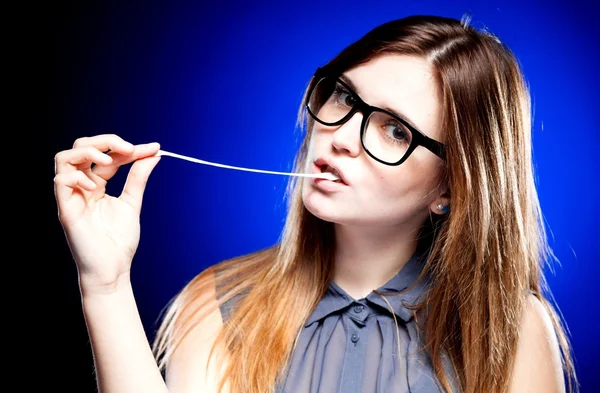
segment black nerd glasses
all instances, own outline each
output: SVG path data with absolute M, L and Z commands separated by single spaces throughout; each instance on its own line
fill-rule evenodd
M 360 131 L 361 143 L 367 154 L 377 161 L 387 165 L 396 166 L 402 164 L 418 146 L 423 146 L 445 161 L 445 146 L 441 143 L 428 137 L 413 126 L 409 122 L 398 115 L 388 110 L 372 106 L 364 102 L 345 81 L 338 76 L 323 75 L 323 71 L 320 67 L 313 77 L 318 82 L 313 85 L 307 96 L 306 108 L 313 119 L 326 126 L 338 126 L 343 124 L 359 112 L 363 113 L 363 118 Z

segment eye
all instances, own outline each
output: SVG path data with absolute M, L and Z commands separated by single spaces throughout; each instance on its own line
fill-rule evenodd
M 356 104 L 357 100 L 355 96 L 341 85 L 337 84 L 334 90 L 333 94 L 335 102 L 339 105 L 348 107 L 352 107 Z
M 388 120 L 383 126 L 385 133 L 386 137 L 395 143 L 410 143 L 412 134 L 407 130 L 405 126 L 397 122 L 392 120 Z

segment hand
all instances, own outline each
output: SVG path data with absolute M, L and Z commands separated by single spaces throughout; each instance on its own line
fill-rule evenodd
M 154 157 L 160 147 L 158 143 L 144 144 L 135 146 L 114 135 L 100 135 L 77 139 L 71 149 L 59 152 L 55 158 L 55 173 L 54 184 L 59 218 L 78 269 L 81 285 L 100 290 L 110 288 L 118 283 L 121 277 L 128 277 L 132 260 L 139 244 L 140 230 L 139 219 L 144 191 L 149 176 L 161 157 Z M 121 195 L 116 197 L 106 194 L 106 184 L 115 174 L 120 166 L 133 162 Z

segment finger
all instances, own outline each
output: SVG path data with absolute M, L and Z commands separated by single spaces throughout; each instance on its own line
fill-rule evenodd
M 148 157 L 136 161 L 132 166 L 129 173 L 122 193 L 120 199 L 124 201 L 134 208 L 140 214 L 143 196 L 147 183 L 149 177 L 152 171 L 160 160 L 161 157 Z
M 94 147 L 89 146 L 87 147 L 81 147 L 63 151 L 55 155 L 55 173 L 70 172 L 91 167 L 92 163 L 100 165 L 108 165 L 112 163 L 113 159 L 109 155 L 102 152 Z
M 132 153 L 127 155 L 115 153 L 109 153 L 113 160 L 110 165 L 102 166 L 98 166 L 93 169 L 93 173 L 107 181 L 115 175 L 120 166 L 128 164 L 134 161 L 153 156 L 157 153 L 160 148 L 160 144 L 154 142 L 147 144 L 135 145 Z
M 91 191 L 95 190 L 97 186 L 96 183 L 87 176 L 81 171 L 76 171 L 74 172 L 60 173 L 55 176 L 54 181 L 55 186 L 60 187 L 74 188 L 79 187 L 83 188 L 84 190 Z
M 54 183 L 55 195 L 60 209 L 61 205 L 72 195 L 74 189 L 80 188 L 87 191 L 93 191 L 98 186 L 81 171 L 59 173 L 54 178 Z
M 74 143 L 73 148 L 92 146 L 103 152 L 110 151 L 122 154 L 127 155 L 133 152 L 134 148 L 134 145 L 124 140 L 120 137 L 114 134 L 103 134 L 95 136 L 78 138 Z

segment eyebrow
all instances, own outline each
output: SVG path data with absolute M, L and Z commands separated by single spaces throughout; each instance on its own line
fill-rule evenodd
M 403 120 L 409 124 L 416 129 L 420 131 L 420 129 L 416 126 L 414 122 L 412 121 L 406 116 L 402 114 L 395 110 L 388 107 L 381 107 L 381 109 L 383 109 L 393 114 L 397 117 Z M 342 74 L 339 77 L 342 81 L 348 85 L 353 91 L 355 93 L 359 96 L 359 91 L 358 89 L 354 84 L 346 75 Z

